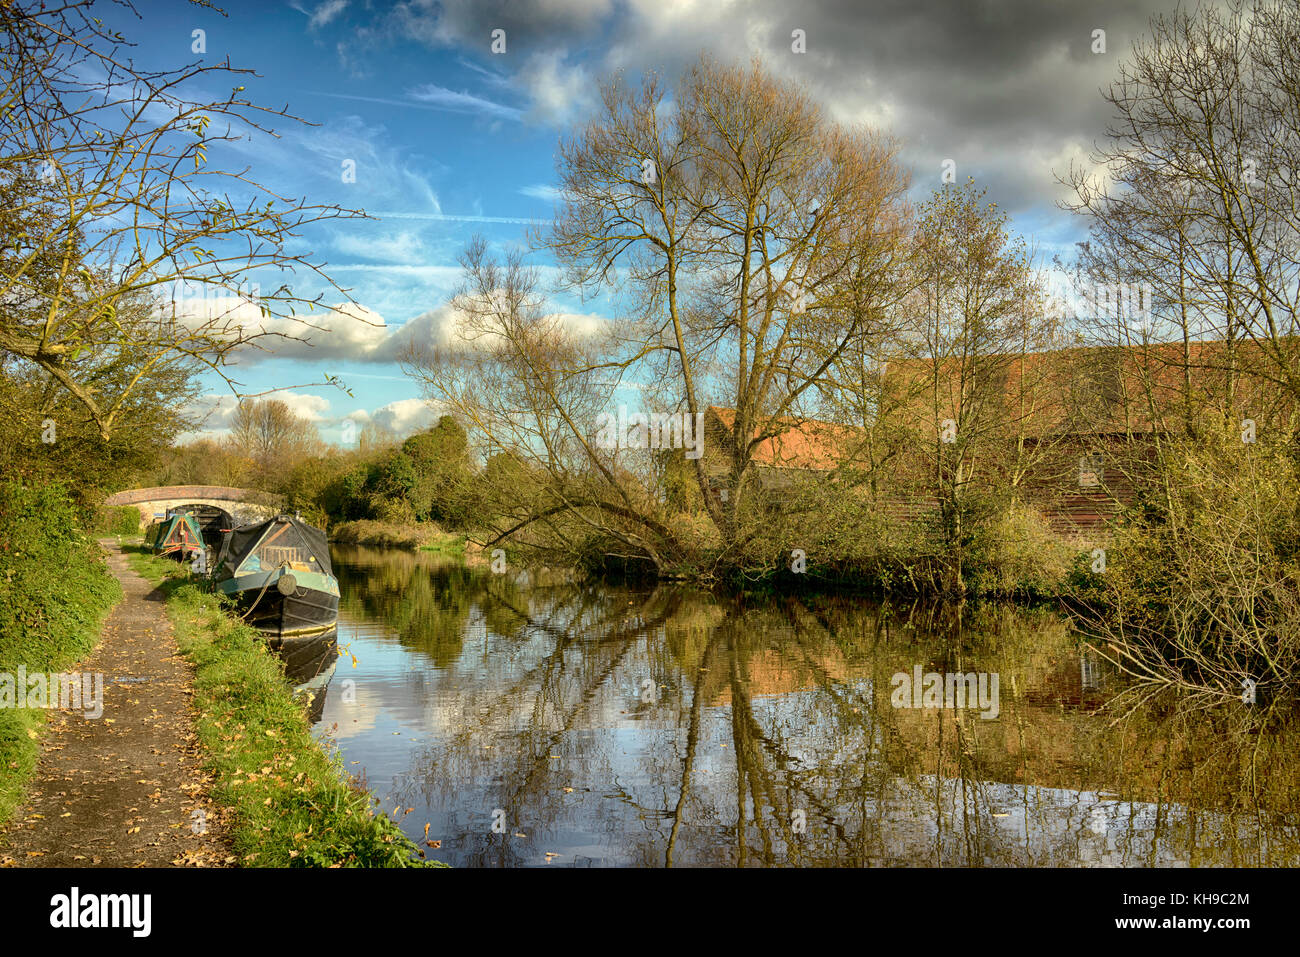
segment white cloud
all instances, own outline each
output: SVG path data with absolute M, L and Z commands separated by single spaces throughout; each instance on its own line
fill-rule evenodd
M 325 0 L 310 14 L 309 26 L 315 30 L 329 24 L 349 5 L 349 0 Z
M 396 330 L 384 348 L 394 357 L 409 344 L 415 344 L 453 350 L 487 346 L 494 337 L 486 336 L 472 343 L 466 337 L 466 316 L 459 310 L 445 304 L 417 316 Z M 605 321 L 600 315 L 571 313 L 553 313 L 553 318 L 565 329 L 579 338 L 590 336 L 601 328 Z
M 196 397 L 186 410 L 194 415 L 198 422 L 196 430 L 191 436 L 205 436 L 210 437 L 228 433 L 238 401 L 234 396 L 227 394 L 207 394 Z
M 585 67 L 566 65 L 564 51 L 549 51 L 532 55 L 524 64 L 516 79 L 518 85 L 529 93 L 532 103 L 528 118 L 541 122 L 558 125 L 568 122 L 572 117 L 589 109 L 594 102 L 595 83 Z
M 348 201 L 348 206 L 369 208 L 386 207 L 441 213 L 440 199 L 422 171 L 407 164 L 402 151 L 389 145 L 386 130 L 381 126 L 369 126 L 357 116 L 349 116 L 308 131 L 295 131 L 301 151 L 312 158 L 310 166 L 319 169 L 335 182 L 341 184 L 345 160 L 354 164 L 355 182 L 346 185 L 356 195 Z M 370 99 L 343 94 L 326 93 L 322 95 L 346 99 Z M 291 170 L 302 164 L 302 155 L 289 160 Z
M 329 411 L 331 405 L 330 400 L 321 396 L 287 391 L 273 393 L 262 398 L 266 400 L 274 400 L 282 402 L 299 418 L 317 424 L 327 421 L 325 413 Z
M 254 362 L 262 358 L 345 359 L 368 355 L 380 349 L 388 338 L 388 331 L 381 316 L 358 304 L 342 304 L 312 312 L 301 310 L 297 316 L 263 316 L 257 306 L 245 299 L 226 297 L 184 298 L 175 301 L 178 320 L 192 328 L 202 326 L 214 334 L 224 333 L 230 337 L 255 337 L 253 341 L 237 350 L 240 364 Z
M 520 194 L 548 202 L 558 202 L 564 199 L 565 192 L 556 186 L 545 184 L 534 184 L 518 189 Z
M 263 316 L 253 303 L 237 297 L 193 298 L 175 300 L 179 320 L 192 326 L 207 325 L 212 329 L 220 328 L 229 335 L 256 336 L 255 341 L 237 349 L 234 357 L 236 366 L 248 366 L 269 358 L 380 363 L 396 363 L 404 350 L 412 343 L 454 349 L 471 347 L 465 336 L 465 316 L 446 302 L 399 325 L 388 325 L 380 314 L 358 303 L 340 304 L 314 312 L 303 311 L 297 316 Z M 562 327 L 578 337 L 586 337 L 598 331 L 605 319 L 596 314 L 559 312 L 552 314 Z M 419 270 L 425 267 L 378 266 L 355 265 L 348 268 L 386 270 Z M 538 271 L 545 275 L 547 266 Z
M 392 235 L 382 236 L 362 235 L 358 233 L 343 233 L 334 235 L 333 245 L 339 251 L 348 255 L 375 260 L 384 260 L 394 264 L 415 265 L 426 261 L 428 257 L 424 242 L 418 234 L 406 230 Z
M 456 59 L 459 64 L 483 77 L 491 85 L 499 88 L 508 89 L 510 85 L 509 77 L 494 70 L 488 69 L 462 56 Z
M 385 211 L 372 214 L 379 219 L 402 219 L 461 222 L 490 223 L 547 226 L 551 224 L 550 220 L 533 218 L 475 215 L 460 215 L 395 211 Z
M 370 421 L 402 437 L 432 427 L 440 415 L 427 400 L 415 398 L 394 401 L 376 409 L 367 417 Z

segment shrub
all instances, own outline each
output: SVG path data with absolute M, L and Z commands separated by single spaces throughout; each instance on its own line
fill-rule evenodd
M 1073 569 L 1077 551 L 1055 532 L 1035 509 L 1016 505 L 978 528 L 970 562 L 970 586 L 975 593 L 1006 596 L 1043 596 L 1057 594 L 1065 584 Z
M 1261 695 L 1293 698 L 1300 669 L 1300 517 L 1295 504 L 1300 495 L 1300 481 L 1290 437 L 1281 435 L 1254 444 L 1206 439 L 1166 443 L 1144 495 L 1107 548 L 1106 569 L 1091 599 L 1080 603 L 1085 628 L 1117 650 L 1125 667 L 1144 679 L 1173 684 L 1232 701 L 1240 700 L 1243 678 L 1250 677 Z
M 93 529 L 96 534 L 133 536 L 140 533 L 140 512 L 135 506 L 102 506 L 96 510 L 93 525 Z
M 32 488 L 8 481 L 0 484 L 0 672 L 13 673 L 21 666 L 30 671 L 62 671 L 93 649 L 103 616 L 120 597 L 120 586 L 105 567 L 99 547 L 77 527 L 76 512 L 65 487 L 55 484 Z M 44 712 L 21 708 L 4 708 L 0 710 L 0 822 L 6 819 L 21 798 L 22 788 L 36 764 L 37 729 L 44 719 Z

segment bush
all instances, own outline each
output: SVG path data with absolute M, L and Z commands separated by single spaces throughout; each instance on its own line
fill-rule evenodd
M 140 533 L 140 512 L 135 506 L 103 506 L 96 510 L 93 526 L 95 534 L 132 536 Z
M 1231 701 L 1240 701 L 1243 677 L 1250 677 L 1262 696 L 1293 699 L 1300 676 L 1300 512 L 1300 476 L 1290 435 L 1246 445 L 1231 435 L 1224 441 L 1167 442 L 1141 499 L 1107 546 L 1106 569 L 1080 613 L 1086 630 L 1120 650 L 1125 666 L 1144 679 L 1177 685 Z
M 1059 593 L 1074 569 L 1076 550 L 1055 532 L 1035 509 L 1023 506 L 1015 506 L 979 527 L 970 562 L 970 588 L 978 594 L 1006 596 L 1047 596 Z
M 66 489 L 60 485 L 29 487 L 10 482 L 0 484 L 0 672 L 12 674 L 21 666 L 30 671 L 58 672 L 67 668 L 94 648 L 102 618 L 121 596 L 120 586 L 104 565 L 100 548 L 77 527 L 75 509 Z M 0 821 L 5 820 L 22 797 L 22 787 L 35 766 L 37 754 L 37 729 L 44 719 L 44 712 L 25 708 L 0 708 Z

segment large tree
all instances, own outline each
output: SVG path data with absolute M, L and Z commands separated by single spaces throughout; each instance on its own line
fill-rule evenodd
M 1045 414 L 1041 365 L 1027 361 L 1031 355 L 1052 345 L 1052 328 L 1041 316 L 1042 290 L 1026 244 L 1009 235 L 1006 218 L 971 182 L 962 187 L 946 185 L 919 208 L 910 261 L 917 284 L 908 302 L 913 325 L 902 333 L 904 351 L 912 354 L 899 363 L 893 387 L 909 395 L 898 419 L 919 438 L 926 477 L 924 485 L 937 507 L 948 589 L 964 591 L 963 563 L 977 524 L 991 517 L 995 505 L 1009 499 L 1024 468 L 1024 430 L 1032 423 L 1041 427 Z
M 304 459 L 322 453 L 323 447 L 316 426 L 310 421 L 299 416 L 283 401 L 276 399 L 245 399 L 237 407 L 231 426 L 230 442 L 233 449 L 254 464 L 259 482 L 265 487 L 276 487 L 281 476 Z
M 866 128 L 845 126 L 830 120 L 799 85 L 774 78 L 758 64 L 734 68 L 703 59 L 686 71 L 671 89 L 653 75 L 633 89 L 617 77 L 603 85 L 600 108 L 562 140 L 557 165 L 564 203 L 537 245 L 560 263 L 566 290 L 605 297 L 620 315 L 581 335 L 544 306 L 542 291 L 521 259 L 497 263 L 479 244 L 466 257 L 468 282 L 456 301 L 466 319 L 460 333 L 487 359 L 415 351 L 408 367 L 493 446 L 518 450 L 554 478 L 553 491 L 520 524 L 566 512 L 652 557 L 671 545 L 646 450 L 600 448 L 597 419 L 616 395 L 643 394 L 654 403 L 643 411 L 702 415 L 711 402 L 736 410 L 725 450 L 724 496 L 715 492 L 702 457 L 689 460 L 702 503 L 725 549 L 743 541 L 746 511 L 754 491 L 754 449 L 811 408 L 813 385 L 855 338 L 870 332 L 893 297 L 905 221 L 904 183 L 892 141 Z

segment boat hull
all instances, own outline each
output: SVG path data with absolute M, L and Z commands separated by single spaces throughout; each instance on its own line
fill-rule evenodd
M 337 582 L 332 576 L 319 573 L 289 572 L 283 568 L 229 579 L 218 586 L 221 591 L 235 599 L 245 621 L 266 635 L 280 638 L 313 636 L 336 627 L 339 599 Z M 282 590 L 283 579 L 292 575 L 293 585 Z

